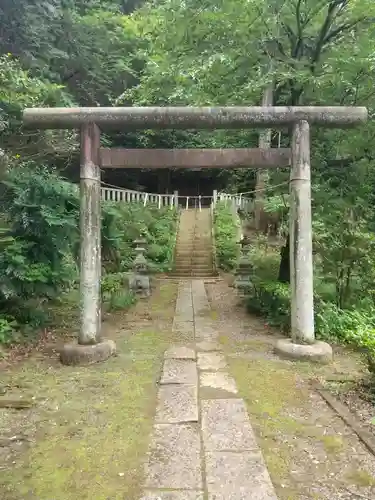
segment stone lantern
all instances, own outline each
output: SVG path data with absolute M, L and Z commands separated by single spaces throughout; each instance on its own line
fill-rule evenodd
M 241 296 L 245 296 L 252 286 L 251 278 L 253 267 L 249 260 L 248 254 L 248 250 L 250 245 L 250 240 L 248 236 L 243 236 L 239 243 L 241 245 L 240 256 L 235 275 L 234 287 L 238 289 L 241 295 Z
M 129 287 L 132 292 L 143 297 L 149 297 L 151 292 L 150 280 L 149 271 L 149 267 L 146 258 L 145 259 L 146 245 L 147 243 L 145 239 L 142 238 L 135 240 L 136 248 L 135 247 L 136 256 L 133 263 L 132 268 L 132 272 L 129 281 Z

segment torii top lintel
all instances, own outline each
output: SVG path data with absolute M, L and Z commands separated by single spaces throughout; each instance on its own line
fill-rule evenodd
M 270 128 L 284 127 L 303 120 L 315 125 L 326 127 L 343 128 L 356 126 L 366 121 L 368 113 L 366 107 L 341 107 L 337 106 L 327 107 L 257 107 L 231 106 L 229 107 L 88 107 L 66 108 L 26 108 L 23 113 L 23 121 L 26 126 L 32 128 L 55 129 L 74 129 L 88 123 L 94 123 L 103 128 L 114 128 L 131 130 L 148 129 L 221 129 Z

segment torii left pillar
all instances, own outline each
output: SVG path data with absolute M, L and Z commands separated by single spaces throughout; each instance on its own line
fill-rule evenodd
M 100 131 L 96 123 L 88 123 L 81 126 L 80 206 L 80 249 L 81 253 L 80 264 L 80 329 L 78 337 L 78 343 L 65 345 L 60 354 L 61 363 L 78 365 L 89 364 L 105 360 L 115 353 L 116 348 L 113 341 L 101 339 L 101 295 L 100 291 L 101 283 L 101 183 L 100 160 Z

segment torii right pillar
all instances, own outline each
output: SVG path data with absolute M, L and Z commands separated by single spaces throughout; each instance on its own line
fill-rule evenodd
M 293 125 L 291 173 L 290 178 L 290 268 L 291 302 L 291 339 L 278 341 L 275 349 L 277 353 L 289 358 L 307 360 L 323 363 L 328 363 L 332 361 L 332 349 L 329 344 L 315 340 L 314 325 L 313 278 L 312 238 L 311 189 L 310 140 L 310 127 L 308 121 L 302 120 Z

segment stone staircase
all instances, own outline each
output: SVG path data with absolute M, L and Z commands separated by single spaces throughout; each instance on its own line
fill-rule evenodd
M 177 237 L 173 276 L 182 278 L 199 277 L 201 278 L 215 276 L 213 253 L 212 228 L 212 219 L 211 210 L 208 208 L 200 210 L 195 209 L 183 210 L 180 217 L 179 231 Z

